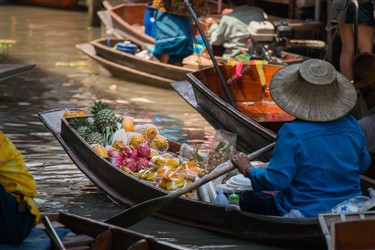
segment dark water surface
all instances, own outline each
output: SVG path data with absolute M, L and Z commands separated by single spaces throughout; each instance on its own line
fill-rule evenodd
M 162 134 L 179 142 L 209 142 L 215 133 L 214 129 L 193 109 L 172 90 L 165 90 L 146 86 L 113 77 L 106 71 L 88 57 L 75 48 L 75 44 L 87 42 L 105 35 L 104 28 L 87 28 L 88 18 L 86 12 L 77 10 L 68 11 L 35 7 L 8 5 L 1 6 L 1 42 L 0 47 L 1 63 L 33 63 L 37 65 L 33 70 L 1 82 L 0 87 L 1 106 L 0 115 L 0 129 L 10 137 L 23 154 L 27 164 L 37 181 L 39 195 L 37 199 L 42 212 L 66 211 L 97 219 L 105 219 L 125 209 L 108 198 L 85 177 L 72 162 L 55 138 L 38 119 L 38 112 L 54 109 L 75 107 L 89 108 L 97 98 L 111 101 L 115 108 L 116 113 L 134 117 L 139 121 L 148 121 L 154 123 Z M 197 249 L 281 249 L 225 236 L 190 227 L 172 223 L 152 217 L 145 220 L 130 228 L 140 232 L 152 235 Z

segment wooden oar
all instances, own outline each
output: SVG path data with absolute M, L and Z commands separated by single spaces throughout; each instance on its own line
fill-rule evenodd
M 53 227 L 48 217 L 46 216 L 45 215 L 42 219 L 42 221 L 46 229 L 47 233 L 51 240 L 54 246 L 59 250 L 66 250 L 66 249 L 60 239 L 57 233 Z
M 133 225 L 147 217 L 151 215 L 171 202 L 180 196 L 199 187 L 212 180 L 226 173 L 227 173 L 235 168 L 231 161 L 227 161 L 218 166 L 216 170 L 207 175 L 206 175 L 197 181 L 192 183 L 188 186 L 184 188 L 178 190 L 170 194 L 145 201 L 134 206 L 106 220 L 106 222 L 112 224 L 126 228 Z M 272 143 L 252 153 L 247 156 L 249 160 L 253 160 L 262 154 L 270 150 L 274 147 L 275 143 Z

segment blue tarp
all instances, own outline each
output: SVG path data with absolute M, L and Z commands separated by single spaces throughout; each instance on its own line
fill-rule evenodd
M 51 241 L 48 235 L 44 229 L 36 228 L 34 227 L 29 235 L 22 243 L 14 245 L 0 244 L 0 249 L 3 250 L 47 250 L 51 245 Z M 68 234 L 70 230 L 66 228 L 55 228 L 55 230 L 59 237 L 61 238 Z

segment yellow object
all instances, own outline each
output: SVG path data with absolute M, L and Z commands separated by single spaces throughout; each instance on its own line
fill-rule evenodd
M 29 172 L 25 165 L 25 163 L 21 154 L 10 140 L 0 130 L 0 182 L 4 187 L 7 192 L 14 194 L 14 195 L 18 202 L 20 198 L 16 193 L 24 194 L 24 199 L 31 214 L 35 215 L 35 225 L 39 220 L 40 216 L 38 206 L 34 199 L 37 195 L 36 183 L 33 177 Z
M 134 148 L 135 148 L 140 144 L 142 144 L 145 140 L 144 136 L 143 135 L 139 133 L 134 133 L 134 132 L 130 134 L 128 139 L 130 139 L 129 141 L 129 145 L 130 145 Z
M 155 139 L 153 140 L 151 144 L 152 148 L 153 148 L 159 151 L 164 152 L 168 149 L 168 142 L 166 138 L 165 137 L 160 135 L 156 135 Z
M 263 63 L 256 63 L 256 67 L 258 74 L 260 78 L 260 80 L 262 87 L 265 87 L 266 85 L 266 80 L 264 72 L 264 68 Z
M 158 132 L 158 131 L 155 125 L 151 124 L 144 124 L 140 125 L 135 125 L 134 130 L 136 132 L 140 133 L 149 141 L 151 141 L 157 136 Z
M 166 157 L 162 155 L 157 156 L 153 157 L 152 156 L 151 162 L 157 165 L 162 166 L 168 166 L 174 168 L 176 168 L 179 164 L 179 159 L 177 158 L 172 158 Z
M 126 132 L 134 132 L 134 122 L 133 118 L 129 117 L 123 117 L 122 121 L 121 126 Z
M 184 187 L 185 183 L 185 179 L 181 176 L 175 174 L 175 173 L 172 172 L 166 176 L 164 176 L 162 180 L 158 183 L 159 187 L 163 188 L 167 190 L 171 191 Z
M 100 156 L 104 157 L 108 157 L 108 152 L 103 146 L 99 144 L 96 144 L 91 147 L 95 150 L 93 151 L 96 151 Z
M 151 149 L 150 152 L 150 158 L 155 157 L 153 156 L 158 156 L 159 154 L 155 149 Z

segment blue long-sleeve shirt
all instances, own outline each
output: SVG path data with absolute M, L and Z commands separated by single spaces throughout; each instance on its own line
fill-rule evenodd
M 250 172 L 249 176 L 252 182 L 253 191 L 278 190 L 274 197 L 278 209 L 281 214 L 286 214 L 292 209 L 298 210 L 308 217 L 314 217 L 319 213 L 326 212 L 339 203 L 354 196 L 361 195 L 360 186 L 360 174 L 364 173 L 372 162 L 365 145 L 365 137 L 357 121 L 352 116 L 348 115 L 337 120 L 328 122 L 310 122 L 297 120 L 284 124 L 279 130 L 274 150 L 268 167 L 264 169 L 253 168 Z

